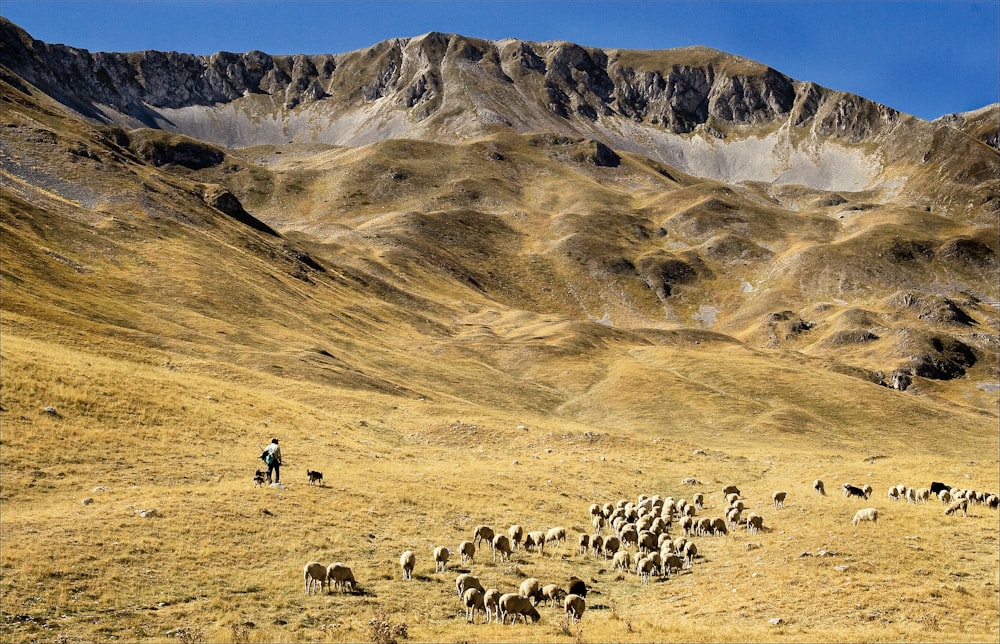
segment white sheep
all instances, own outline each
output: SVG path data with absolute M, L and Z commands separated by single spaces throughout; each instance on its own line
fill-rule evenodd
M 578 552 L 584 556 L 590 548 L 590 535 L 586 533 L 580 533 L 578 540 Z
M 676 554 L 669 554 L 662 557 L 662 568 L 664 576 L 669 576 L 674 572 L 680 571 L 683 567 L 683 563 L 680 557 Z
M 477 589 L 485 593 L 485 589 L 477 578 L 471 574 L 467 573 L 464 573 L 457 576 L 456 581 L 456 588 L 458 596 L 462 597 L 467 589 L 473 588 Z
M 746 527 L 749 534 L 756 534 L 762 530 L 763 526 L 763 517 L 755 513 L 752 512 L 746 516 Z
M 327 567 L 327 574 L 328 584 L 332 584 L 334 588 L 336 588 L 344 592 L 355 590 L 356 582 L 355 578 L 351 569 L 339 562 L 336 562 Z
M 573 622 L 579 622 L 586 608 L 586 602 L 584 597 L 574 594 L 569 594 L 564 598 L 563 603 L 567 617 Z
M 461 561 L 463 564 L 468 563 L 472 563 L 474 560 L 474 556 L 476 551 L 476 547 L 473 541 L 465 540 L 460 543 L 458 548 L 460 553 Z
M 400 565 L 402 569 L 404 580 L 411 580 L 413 571 L 415 567 L 416 561 L 415 553 L 409 550 L 402 552 L 400 559 Z
M 557 602 L 561 602 L 568 593 L 557 584 L 547 584 L 541 588 L 541 593 L 543 600 L 549 602 L 550 607 L 555 607 Z
M 700 493 L 695 493 L 692 497 L 692 503 L 696 508 L 701 509 L 704 507 L 704 494 Z
M 536 622 L 541 618 L 538 612 L 529 600 L 515 593 L 507 593 L 500 596 L 498 606 L 501 622 L 506 623 L 508 617 L 512 618 L 510 624 L 514 624 L 519 616 L 523 617 L 526 624 L 529 617 L 531 618 L 532 622 Z
M 915 491 L 916 501 L 923 503 L 929 500 L 930 496 L 930 492 L 929 488 L 919 488 Z
M 950 515 L 959 511 L 961 511 L 964 517 L 968 516 L 968 498 L 962 498 L 952 502 L 944 511 L 945 515 Z
M 621 547 L 621 540 L 615 536 L 608 536 L 604 541 L 603 550 L 605 558 L 613 557 L 615 553 L 617 553 Z
M 541 555 L 544 551 L 545 541 L 545 533 L 541 531 L 533 531 L 528 533 L 525 535 L 524 544 L 525 550 L 531 551 L 529 550 L 536 549 Z
M 596 534 L 592 536 L 590 542 L 592 551 L 595 558 L 603 555 L 604 539 L 600 534 Z
M 636 573 L 640 578 L 642 584 L 648 584 L 650 578 L 654 571 L 655 567 L 653 560 L 649 557 L 642 557 L 636 564 Z
M 511 544 L 514 549 L 520 548 L 524 535 L 524 530 L 521 525 L 513 524 L 508 529 L 508 534 Z
M 684 559 L 684 567 L 688 568 L 692 568 L 694 559 L 698 552 L 695 542 L 687 542 L 685 545 L 681 554 Z
M 891 486 L 887 492 L 888 500 L 893 501 L 900 501 L 900 492 L 897 486 Z
M 493 552 L 493 559 L 496 563 L 498 552 L 502 561 L 509 561 L 512 550 L 510 540 L 506 534 L 496 534 L 492 540 L 491 545 Z
M 773 502 L 775 509 L 780 509 L 784 507 L 784 503 L 786 499 L 787 495 L 787 491 L 775 491 L 772 496 Z
M 486 590 L 483 597 L 484 607 L 486 614 L 486 622 L 495 621 L 499 622 L 500 617 L 499 612 L 499 599 L 501 595 L 500 591 L 494 588 Z
M 952 502 L 952 496 L 950 490 L 942 490 L 937 494 L 942 503 L 946 504 Z
M 535 604 L 542 600 L 541 591 L 541 582 L 536 578 L 530 578 L 523 580 L 519 587 L 518 594 L 523 597 L 532 601 L 532 604 Z
M 566 538 L 566 529 L 563 527 L 553 527 L 546 532 L 545 539 L 545 544 L 547 545 L 551 542 L 556 542 L 557 545 L 565 542 Z
M 475 623 L 475 612 L 477 609 L 486 613 L 486 609 L 484 601 L 484 592 L 478 588 L 468 588 L 462 595 L 462 601 L 466 608 L 467 623 Z M 487 623 L 490 617 L 487 614 Z
M 625 573 L 630 572 L 631 564 L 631 558 L 628 551 L 623 550 L 616 553 L 612 561 L 612 569 L 618 569 Z
M 857 511 L 852 520 L 852 525 L 856 526 L 863 521 L 869 521 L 873 523 L 877 523 L 878 515 L 878 510 L 875 508 L 864 508 Z
M 444 546 L 436 546 L 433 551 L 433 557 L 435 565 L 434 573 L 440 572 L 446 572 L 446 565 L 450 557 L 450 550 Z
M 871 494 L 872 494 L 873 490 L 872 486 L 868 484 L 864 484 L 861 489 L 862 489 L 865 499 L 870 498 Z
M 320 592 L 322 592 L 324 583 L 327 583 L 327 567 L 318 562 L 308 562 L 304 567 L 304 586 L 306 594 L 314 594 L 316 584 L 318 583 Z

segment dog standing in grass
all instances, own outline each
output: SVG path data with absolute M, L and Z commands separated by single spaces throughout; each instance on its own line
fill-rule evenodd
M 309 470 L 307 468 L 307 484 L 310 485 L 312 484 L 323 485 L 323 475 L 321 472 Z

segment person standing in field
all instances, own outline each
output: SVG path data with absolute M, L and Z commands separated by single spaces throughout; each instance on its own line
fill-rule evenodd
M 282 458 L 278 438 L 273 438 L 271 442 L 263 451 L 261 457 L 267 466 L 267 477 L 275 483 L 280 482 L 280 466 L 282 463 Z

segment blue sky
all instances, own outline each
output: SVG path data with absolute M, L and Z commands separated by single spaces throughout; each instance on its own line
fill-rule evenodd
M 385 39 L 439 31 L 491 39 L 511 37 L 534 41 L 563 40 L 599 47 L 662 49 L 692 45 L 706 45 L 764 63 L 796 79 L 812 81 L 834 89 L 850 91 L 926 119 L 976 108 L 1000 100 L 1000 0 L 983 0 L 755 1 L 528 1 L 258 0 L 1 0 L 0 14 L 26 29 L 36 39 L 98 51 L 170 50 L 199 54 L 261 50 L 271 54 L 338 53 L 364 48 Z

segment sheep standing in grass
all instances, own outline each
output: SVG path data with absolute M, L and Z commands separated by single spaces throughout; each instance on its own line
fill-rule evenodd
M 499 622 L 500 617 L 499 608 L 499 599 L 501 595 L 500 591 L 494 588 L 486 590 L 483 597 L 484 607 L 486 614 L 486 622 L 495 621 Z
M 945 515 L 957 514 L 960 510 L 965 518 L 968 516 L 968 499 L 962 498 L 952 502 L 944 511 Z
M 463 596 L 466 591 L 471 588 L 475 588 L 485 593 L 485 590 L 478 579 L 478 578 L 468 573 L 464 573 L 457 576 L 456 581 L 456 589 L 459 597 Z
M 857 526 L 860 522 L 869 521 L 873 523 L 877 523 L 878 516 L 878 512 L 876 508 L 864 508 L 857 511 L 852 520 L 852 525 Z
M 320 592 L 322 593 L 324 583 L 327 583 L 327 568 L 319 562 L 308 562 L 304 567 L 304 585 L 306 594 L 314 594 L 316 584 L 318 583 Z
M 554 542 L 558 545 L 566 542 L 566 529 L 563 527 L 555 527 L 548 530 L 545 536 L 545 543 L 547 546 L 550 542 Z
M 475 623 L 475 611 L 479 610 L 486 613 L 484 598 L 484 592 L 478 588 L 468 588 L 462 595 L 462 601 L 466 608 L 467 623 Z M 487 615 L 487 622 L 489 620 Z
M 722 491 L 723 495 L 734 494 L 739 495 L 740 497 L 741 493 L 738 487 L 734 485 L 729 485 L 724 487 Z
M 942 503 L 946 504 L 952 502 L 952 496 L 950 490 L 942 490 L 937 494 Z
M 870 497 L 873 491 L 872 485 L 866 484 L 861 487 L 866 499 Z
M 676 554 L 668 554 L 662 558 L 662 567 L 663 575 L 668 577 L 675 572 L 679 572 L 684 567 L 682 559 Z
M 621 549 L 621 540 L 615 536 L 608 536 L 604 541 L 603 551 L 604 553 L 605 559 L 612 557 Z
M 512 550 L 508 536 L 503 534 L 496 534 L 492 540 L 491 545 L 493 552 L 493 559 L 496 563 L 498 552 L 502 561 L 509 561 Z
M 825 496 L 825 487 L 823 481 L 820 479 L 816 479 L 813 484 L 813 488 L 817 494 L 822 495 L 820 496 Z
M 473 540 L 477 547 L 481 545 L 481 541 L 485 539 L 489 543 L 491 542 L 494 536 L 494 532 L 492 528 L 486 525 L 479 525 L 474 530 Z
M 411 580 L 413 571 L 415 567 L 416 559 L 415 553 L 408 550 L 402 553 L 400 557 L 400 565 L 402 569 L 404 580 Z
M 590 535 L 586 533 L 580 533 L 578 540 L 578 552 L 584 556 L 590 548 Z
M 525 550 L 537 549 L 539 554 L 543 554 L 545 545 L 545 533 L 541 531 L 531 531 L 525 536 L 524 543 Z
M 616 553 L 612 561 L 612 569 L 620 570 L 625 573 L 630 572 L 631 564 L 630 552 L 622 550 Z
M 329 584 L 343 592 L 354 591 L 356 584 L 355 578 L 351 569 L 339 562 L 337 562 L 327 567 L 327 578 Z
M 577 577 L 573 576 L 569 578 L 567 585 L 568 593 L 579 595 L 583 597 L 586 597 L 588 590 L 586 582 Z
M 916 499 L 918 502 L 923 503 L 929 500 L 930 496 L 930 492 L 929 488 L 918 488 L 915 493 Z
M 586 608 L 586 602 L 584 597 L 576 594 L 569 594 L 564 598 L 563 603 L 566 614 L 571 621 L 575 623 L 580 621 Z
M 541 588 L 542 599 L 549 602 L 550 607 L 555 607 L 557 603 L 561 603 L 567 594 L 568 593 L 557 584 L 547 584 Z
M 763 517 L 755 513 L 752 512 L 746 516 L 746 526 L 749 534 L 757 534 L 762 530 L 763 524 Z
M 600 534 L 596 534 L 592 536 L 590 542 L 592 551 L 595 558 L 603 555 L 604 539 Z
M 468 563 L 472 563 L 474 560 L 474 556 L 476 551 L 476 547 L 472 540 L 464 540 L 459 545 L 459 549 L 461 561 L 463 564 Z
M 888 489 L 887 494 L 888 500 L 893 501 L 900 501 L 900 494 L 899 490 L 897 486 L 893 486 Z
M 435 565 L 434 572 L 446 572 L 446 566 L 450 556 L 450 550 L 444 546 L 436 546 L 433 551 L 433 557 Z
M 515 549 L 519 549 L 524 536 L 524 530 L 522 526 L 515 523 L 508 528 L 508 536 L 512 546 Z
M 515 593 L 505 593 L 499 598 L 498 605 L 501 623 L 506 623 L 509 616 L 511 620 L 510 623 L 514 625 L 519 615 L 523 618 L 526 625 L 529 617 L 533 622 L 537 622 L 541 616 L 529 600 Z
M 693 563 L 694 559 L 697 555 L 698 551 L 696 544 L 693 542 L 689 542 L 685 544 L 682 554 L 684 562 L 684 567 L 689 568 L 693 567 Z
M 527 578 L 519 585 L 518 595 L 532 601 L 532 604 L 535 604 L 542 600 L 541 589 L 541 582 L 536 578 Z
M 787 491 L 777 491 L 773 493 L 772 498 L 775 509 L 780 509 L 784 507 L 784 503 L 787 496 Z

